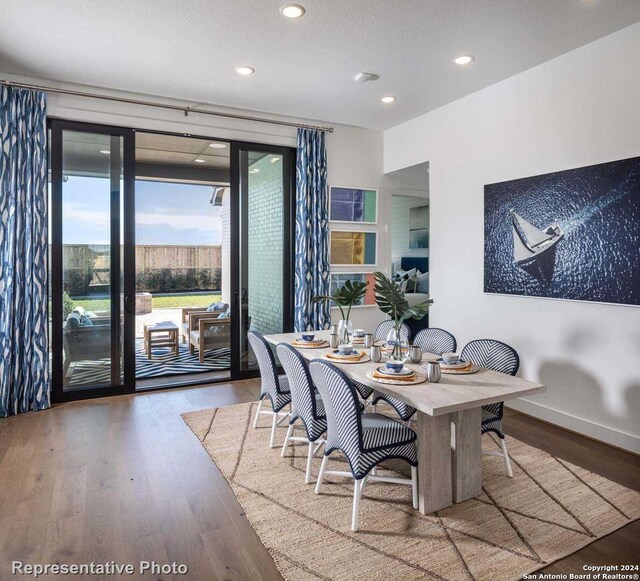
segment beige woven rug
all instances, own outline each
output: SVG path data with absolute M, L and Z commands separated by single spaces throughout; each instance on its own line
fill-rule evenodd
M 258 403 L 249 403 L 187 413 L 182 416 L 231 485 L 246 515 L 286 580 L 322 579 L 335 580 L 412 579 L 485 580 L 516 579 L 572 552 L 640 517 L 640 494 L 512 438 L 507 438 L 515 478 L 506 478 L 502 458 L 483 456 L 483 495 L 426 517 L 411 508 L 410 487 L 368 482 L 361 504 L 360 532 L 350 532 L 353 485 L 351 479 L 326 477 L 322 495 L 314 495 L 313 485 L 304 485 L 307 446 L 297 443 L 283 460 L 279 448 L 269 449 L 270 418 L 262 416 L 255 431 L 251 425 Z M 328 469 L 346 469 L 341 459 L 328 464 Z M 486 435 L 482 444 L 488 447 L 497 445 Z M 282 445 L 285 429 L 278 429 L 278 443 Z M 322 453 L 314 463 L 314 478 L 318 471 Z

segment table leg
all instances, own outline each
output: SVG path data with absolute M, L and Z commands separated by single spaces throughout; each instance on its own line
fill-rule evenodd
M 433 416 L 417 411 L 418 453 L 418 471 L 419 503 L 420 511 L 424 514 L 428 514 L 452 505 L 452 487 L 451 420 L 449 414 Z
M 451 414 L 455 429 L 455 437 L 452 446 L 452 464 L 453 500 L 457 503 L 479 496 L 482 491 L 481 446 L 481 408 L 477 407 Z

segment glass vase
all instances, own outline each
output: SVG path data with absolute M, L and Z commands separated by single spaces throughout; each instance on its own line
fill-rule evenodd
M 350 344 L 352 339 L 353 331 L 353 323 L 349 320 L 340 320 L 338 326 L 338 336 L 339 344 Z
M 387 334 L 386 343 L 389 347 L 392 347 L 389 357 L 394 360 L 404 362 L 408 356 L 409 348 L 408 342 L 402 339 L 401 332 L 394 328 Z

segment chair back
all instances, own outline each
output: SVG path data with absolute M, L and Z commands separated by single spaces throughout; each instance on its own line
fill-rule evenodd
M 276 364 L 271 350 L 267 342 L 261 334 L 254 331 L 249 331 L 247 335 L 250 345 L 256 357 L 260 371 L 261 381 L 261 395 L 268 394 L 272 397 L 272 401 L 275 401 L 275 396 L 279 391 L 279 384 Z
M 519 357 L 516 351 L 510 346 L 500 341 L 491 339 L 479 339 L 470 341 L 463 349 L 461 353 L 461 359 L 473 361 L 471 362 L 482 367 L 514 376 L 517 372 L 519 367 Z
M 377 327 L 374 334 L 376 340 L 386 340 L 387 336 L 391 330 L 395 329 L 395 325 L 393 320 L 388 320 L 380 323 Z M 410 337 L 410 330 L 408 326 L 404 323 L 403 323 L 400 330 L 401 340 L 408 342 Z
M 422 330 L 417 333 L 414 339 L 414 345 L 420 346 L 424 352 L 440 355 L 449 352 L 456 352 L 457 344 L 455 337 L 446 330 L 438 328 L 428 328 Z
M 325 447 L 325 455 L 336 449 L 342 450 L 353 465 L 362 447 L 362 435 L 361 414 L 356 391 L 348 377 L 334 365 L 324 360 L 314 359 L 309 363 L 309 369 L 312 379 L 322 398 L 325 409 L 327 424 L 327 437 Z
M 291 395 L 291 408 L 292 420 L 298 417 L 300 417 L 309 431 L 315 421 L 318 417 L 316 406 L 316 395 L 314 386 L 309 372 L 307 363 L 297 350 L 290 345 L 285 343 L 279 343 L 276 348 L 277 354 L 283 368 L 289 380 L 289 387 Z

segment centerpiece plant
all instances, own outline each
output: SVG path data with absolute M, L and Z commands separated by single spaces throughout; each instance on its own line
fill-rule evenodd
M 332 295 L 319 295 L 313 298 L 313 302 L 325 302 L 334 303 L 340 310 L 342 318 L 339 323 L 338 330 L 339 339 L 340 343 L 347 344 L 351 342 L 351 336 L 353 332 L 353 326 L 350 320 L 350 315 L 352 307 L 364 298 L 368 284 L 367 282 L 347 280 L 342 286 L 336 289 Z
M 372 274 L 375 280 L 374 293 L 376 302 L 381 311 L 389 316 L 394 321 L 394 346 L 391 357 L 398 360 L 402 359 L 401 331 L 402 325 L 407 319 L 421 319 L 426 315 L 433 300 L 429 299 L 416 305 L 410 306 L 403 292 L 397 283 L 387 277 L 384 273 L 377 271 Z

